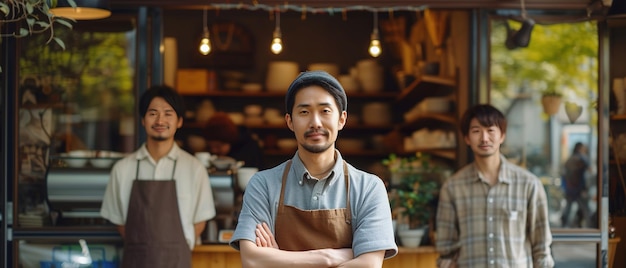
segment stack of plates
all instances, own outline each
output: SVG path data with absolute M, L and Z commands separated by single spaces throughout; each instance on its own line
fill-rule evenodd
M 47 224 L 48 220 L 49 220 L 46 214 L 42 212 L 27 212 L 25 213 L 20 213 L 18 216 L 19 225 L 22 227 L 41 227 Z

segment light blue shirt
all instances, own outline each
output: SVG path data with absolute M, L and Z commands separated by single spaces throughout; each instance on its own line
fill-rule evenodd
M 382 180 L 375 175 L 359 170 L 348 164 L 348 170 L 350 182 L 350 201 L 352 217 L 353 240 L 352 245 L 353 253 L 355 257 L 365 253 L 382 250 L 386 250 L 385 259 L 397 255 L 397 247 L 395 243 L 389 202 L 387 192 Z M 338 150 L 336 152 L 337 160 L 328 178 L 318 180 L 310 177 L 309 173 L 296 152 L 292 160 L 292 164 L 288 174 L 284 200 L 285 204 L 304 210 L 314 210 L 342 208 L 346 208 L 346 187 L 344 177 L 343 160 Z M 255 232 L 256 224 L 266 222 L 275 234 L 275 222 L 281 191 L 282 177 L 286 162 L 275 167 L 256 173 L 251 179 L 245 190 L 242 208 L 234 234 L 230 243 L 233 248 L 239 249 L 239 240 L 248 240 L 254 243 L 256 238 Z

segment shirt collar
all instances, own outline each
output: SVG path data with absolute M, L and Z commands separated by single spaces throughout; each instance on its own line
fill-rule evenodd
M 303 185 L 305 179 L 311 178 L 310 174 L 299 157 L 297 151 L 292 159 L 292 165 L 296 175 L 296 178 L 298 178 L 298 184 Z M 326 178 L 320 178 L 323 179 L 327 179 L 329 185 L 335 182 L 338 176 L 343 176 L 343 159 L 339 151 L 335 149 L 335 153 L 336 159 L 335 163 L 329 174 Z
M 146 143 L 143 143 L 142 145 L 137 152 L 136 157 L 137 160 L 149 159 L 154 162 L 154 160 L 150 155 L 147 149 Z M 174 142 L 172 147 L 168 153 L 165 157 L 166 157 L 171 160 L 177 160 L 178 157 L 181 149 L 178 145 Z
M 511 179 L 507 174 L 507 170 L 510 170 L 509 165 L 513 165 L 501 154 L 500 153 L 500 158 L 501 160 L 499 169 L 498 174 L 498 183 L 502 182 L 503 183 L 509 184 L 511 183 Z M 481 173 L 479 171 L 478 167 L 474 161 L 473 165 L 475 174 L 475 176 L 474 180 L 477 181 L 483 181 Z
M 501 154 L 500 157 L 501 158 L 501 162 L 498 177 L 499 175 L 499 181 L 505 183 L 510 184 L 512 181 L 507 171 L 510 170 L 510 165 L 514 165 L 511 163 Z

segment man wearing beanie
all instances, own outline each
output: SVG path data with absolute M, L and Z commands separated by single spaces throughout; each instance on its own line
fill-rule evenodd
M 256 173 L 247 186 L 240 215 L 230 245 L 240 251 L 243 267 L 382 267 L 383 260 L 395 256 L 397 252 L 392 226 L 391 212 L 385 187 L 381 179 L 376 176 L 357 169 L 344 161 L 335 144 L 339 131 L 345 126 L 347 118 L 347 97 L 342 87 L 334 77 L 323 71 L 302 72 L 290 85 L 285 99 L 286 109 L 285 119 L 298 144 L 298 149 L 293 158 L 273 168 Z

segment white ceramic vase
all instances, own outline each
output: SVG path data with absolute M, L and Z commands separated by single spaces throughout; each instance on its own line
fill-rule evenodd
M 425 233 L 425 228 L 419 228 L 415 229 L 403 229 L 398 231 L 398 236 L 402 245 L 402 246 L 410 248 L 415 248 L 419 246 L 423 237 Z

